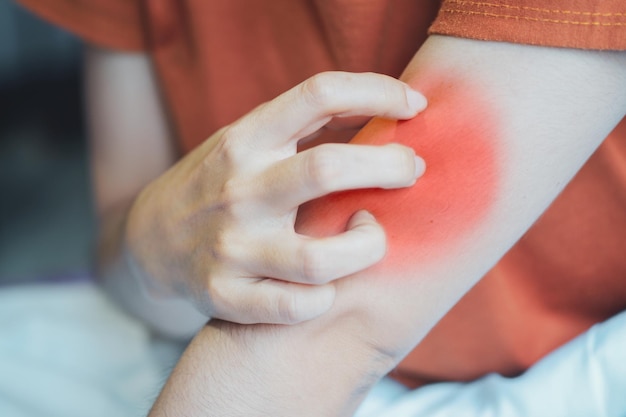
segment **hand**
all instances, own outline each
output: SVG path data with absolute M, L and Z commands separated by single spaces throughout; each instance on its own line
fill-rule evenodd
M 298 142 L 313 136 L 335 118 L 366 116 L 406 119 L 413 117 L 426 106 L 425 98 L 401 82 L 381 74 L 320 73 L 219 131 L 145 189 L 131 208 L 126 227 L 127 248 L 150 286 L 158 293 L 181 295 L 192 300 L 200 311 L 212 317 L 240 323 L 294 323 L 318 317 L 332 306 L 335 293 L 331 281 L 366 268 L 383 258 L 386 246 L 384 231 L 369 213 L 360 210 L 351 217 L 343 234 L 319 239 L 300 235 L 293 231 L 297 208 L 302 203 L 339 190 L 376 187 L 394 188 L 411 186 L 424 170 L 423 160 L 415 157 L 412 148 L 395 144 L 380 146 L 325 144 L 297 153 Z

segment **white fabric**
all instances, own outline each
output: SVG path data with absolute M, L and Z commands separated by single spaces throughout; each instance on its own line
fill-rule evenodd
M 468 417 L 626 417 L 626 311 L 603 323 L 593 326 L 590 330 L 547 356 L 520 377 L 507 378 L 494 374 L 470 383 L 440 383 L 411 391 L 388 378 L 375 387 L 354 417 L 441 417 L 445 416 Z
M 156 344 L 143 326 L 121 313 L 91 284 L 56 285 L 4 287 L 0 293 L 0 416 L 7 417 L 100 417 L 145 416 L 165 379 L 168 369 L 159 361 L 162 344 Z

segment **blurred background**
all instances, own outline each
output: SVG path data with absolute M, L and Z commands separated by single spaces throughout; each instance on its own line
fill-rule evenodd
M 77 38 L 44 22 L 9 0 L 0 0 L 0 285 L 42 281 L 70 280 L 85 276 L 89 269 L 94 230 L 94 222 L 90 201 L 89 176 L 87 166 L 85 129 L 82 105 L 81 44 Z
M 89 280 L 95 228 L 92 210 L 87 159 L 87 145 L 82 100 L 82 44 L 77 38 L 42 21 L 10 0 L 0 0 L 0 416 L 127 417 L 145 415 L 185 345 L 153 336 L 145 326 L 126 315 L 105 297 L 96 285 L 79 283 Z M 36 283 L 55 285 L 29 285 Z

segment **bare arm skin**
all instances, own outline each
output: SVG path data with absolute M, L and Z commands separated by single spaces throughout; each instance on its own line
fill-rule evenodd
M 143 54 L 114 52 L 93 47 L 87 50 L 85 67 L 90 146 L 91 171 L 95 205 L 99 222 L 99 238 L 97 256 L 98 275 L 107 291 L 128 311 L 146 321 L 155 329 L 165 334 L 176 337 L 191 337 L 206 321 L 206 317 L 182 299 L 160 299 L 152 297 L 141 281 L 141 272 L 130 265 L 124 242 L 124 233 L 127 214 L 138 193 L 148 184 L 168 169 L 178 157 L 165 109 L 162 104 L 149 58 Z
M 377 193 L 373 201 L 361 192 L 309 204 L 300 213 L 299 230 L 323 235 L 333 231 L 358 200 L 379 216 L 390 238 L 388 257 L 376 266 L 335 283 L 337 298 L 331 311 L 317 319 L 295 326 L 240 326 L 216 321 L 203 329 L 192 342 L 157 401 L 151 415 L 349 416 L 373 383 L 394 367 L 452 305 L 493 265 L 534 222 L 626 112 L 626 56 L 622 53 L 567 50 L 438 37 L 431 37 L 409 65 L 402 79 L 423 91 L 431 103 L 425 113 L 402 125 L 375 120 L 354 140 L 362 144 L 396 139 L 396 132 L 415 131 L 405 143 L 425 151 L 427 174 L 408 192 Z M 451 185 L 456 176 L 471 178 L 461 182 L 471 189 Z M 477 153 L 468 161 L 458 149 Z M 408 230 L 408 235 L 396 225 L 398 217 Z M 398 232 L 402 246 L 393 241 Z M 467 141 L 477 141 L 476 146 L 467 146 Z

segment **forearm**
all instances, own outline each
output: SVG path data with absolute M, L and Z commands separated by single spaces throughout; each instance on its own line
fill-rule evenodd
M 362 325 L 350 322 L 351 318 L 335 318 L 334 324 L 326 320 L 315 320 L 293 326 L 269 325 L 252 325 L 246 326 L 214 320 L 197 334 L 173 372 L 149 416 L 183 415 L 196 416 L 349 416 L 362 400 L 371 386 L 392 366 L 389 357 L 381 354 L 372 346 L 362 345 L 344 331 Z
M 149 295 L 139 268 L 131 269 L 133 259 L 126 244 L 127 217 L 130 209 L 141 190 L 173 164 L 176 154 L 172 145 L 171 133 L 166 121 L 167 116 L 162 106 L 149 59 L 146 55 L 114 52 L 90 47 L 86 54 L 85 70 L 86 94 L 90 143 L 90 163 L 96 212 L 98 219 L 98 239 L 95 257 L 97 274 L 104 287 L 117 303 L 126 310 L 149 324 L 156 330 L 169 336 L 190 338 L 206 320 L 188 304 L 180 301 L 173 301 Z

